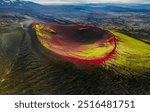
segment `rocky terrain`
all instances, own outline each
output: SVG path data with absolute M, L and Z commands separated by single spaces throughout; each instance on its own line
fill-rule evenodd
M 68 5 L 42 5 L 31 2 L 27 2 L 20 0 L 1 0 L 0 3 L 0 94 L 82 94 L 146 94 L 150 94 L 150 64 L 150 57 L 149 53 L 150 49 L 149 45 L 150 39 L 150 4 L 90 4 Z M 110 31 L 116 35 L 118 42 L 116 56 L 113 60 L 98 66 L 100 67 L 95 69 L 90 67 L 87 69 L 83 69 L 76 65 L 65 60 L 61 60 L 61 61 L 52 55 L 50 55 L 48 50 L 38 41 L 36 32 L 30 25 L 34 22 L 42 22 L 50 24 L 69 25 L 75 25 L 79 24 L 96 26 L 101 27 Z

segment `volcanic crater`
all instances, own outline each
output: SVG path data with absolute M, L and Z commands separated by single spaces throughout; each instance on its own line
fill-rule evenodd
M 112 33 L 108 31 L 95 26 L 74 25 L 65 25 L 51 24 L 36 22 L 38 23 L 32 23 L 32 28 L 35 29 L 37 37 L 39 41 L 44 47 L 57 55 L 61 56 L 63 59 L 68 60 L 75 63 L 82 64 L 100 64 L 111 59 L 114 55 L 116 50 L 117 42 L 116 38 Z

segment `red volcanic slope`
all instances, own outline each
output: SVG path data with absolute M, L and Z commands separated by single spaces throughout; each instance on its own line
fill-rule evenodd
M 90 60 L 86 59 L 88 60 L 78 58 L 70 57 L 67 58 L 73 60 L 73 62 L 80 63 L 82 64 L 83 63 L 87 64 L 85 63 L 90 64 L 100 64 L 105 62 L 112 58 L 113 58 L 113 57 L 115 53 L 117 44 L 116 45 L 116 39 L 114 36 L 112 41 L 114 41 L 115 43 L 114 42 L 114 46 L 113 50 L 104 56 Z
M 69 53 L 78 49 L 80 49 L 80 45 L 85 45 L 88 43 L 83 43 L 79 41 L 77 41 L 74 39 L 80 35 L 76 32 L 81 29 L 85 29 L 101 31 L 104 30 L 94 26 L 90 26 L 76 25 L 69 26 L 65 26 L 53 24 L 37 23 L 33 23 L 32 26 L 34 28 L 36 28 L 36 25 L 44 25 L 44 27 L 47 27 L 52 29 L 58 33 L 56 34 L 50 34 L 49 32 L 43 31 L 41 28 L 40 32 L 44 34 L 48 34 L 51 38 L 52 36 L 52 40 L 48 40 L 43 38 L 38 35 L 38 38 L 42 40 L 44 42 L 49 45 L 49 50 L 62 57 L 65 59 L 69 60 L 75 63 L 82 64 L 100 64 L 105 62 L 109 60 L 114 56 L 116 49 L 117 45 L 117 41 L 115 36 L 108 31 L 111 35 L 108 36 L 104 38 L 100 38 L 96 43 L 100 44 L 99 45 L 99 47 L 104 47 L 102 46 L 106 43 L 108 43 L 113 47 L 111 51 L 102 56 L 94 58 L 85 58 L 79 57 L 72 55 L 69 54 Z M 61 47 L 61 49 L 56 49 L 51 46 L 53 45 Z M 105 29 L 104 31 L 106 31 Z

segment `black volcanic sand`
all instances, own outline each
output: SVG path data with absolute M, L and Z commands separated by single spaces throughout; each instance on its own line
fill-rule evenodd
M 113 72 L 103 67 L 93 70 L 88 70 L 81 69 L 75 65 L 65 61 L 59 60 L 52 56 L 48 54 L 49 53 L 45 49 L 38 41 L 34 30 L 30 28 L 25 30 L 19 27 L 12 28 L 12 26 L 3 29 L 5 30 L 0 32 L 0 38 L 0 78 L 0 94 L 40 94 L 80 94 L 94 94 L 104 94 L 102 95 L 109 94 L 150 94 L 150 78 L 148 77 L 142 77 L 142 73 L 138 78 L 131 73 L 133 77 L 126 77 L 119 74 Z M 147 73 L 143 73 L 143 76 Z
M 90 29 L 87 28 L 83 29 L 77 30 L 77 33 L 80 35 L 79 38 L 74 38 L 81 42 L 89 43 L 93 43 L 97 41 L 102 38 L 102 39 L 109 36 L 109 32 L 102 30 L 98 29 L 94 28 L 96 29 Z

